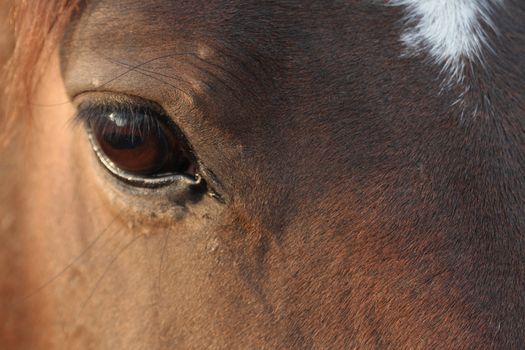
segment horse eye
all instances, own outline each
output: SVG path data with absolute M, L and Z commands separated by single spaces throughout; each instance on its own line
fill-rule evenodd
M 166 124 L 160 114 L 148 108 L 134 108 L 127 106 L 80 106 L 77 117 L 86 123 L 88 134 L 94 150 L 102 164 L 114 175 L 123 180 L 134 183 L 151 185 L 169 183 L 173 177 L 182 175 L 191 179 L 196 179 L 196 170 L 186 144 L 180 132 L 174 130 L 172 126 Z

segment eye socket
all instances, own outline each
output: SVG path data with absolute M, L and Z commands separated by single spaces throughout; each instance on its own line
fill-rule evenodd
M 152 187 L 166 185 L 178 180 L 184 180 L 192 184 L 197 184 L 201 181 L 196 171 L 197 167 L 186 141 L 181 132 L 172 125 L 168 124 L 167 117 L 160 112 L 148 106 L 140 106 L 128 101 L 113 103 L 85 103 L 80 105 L 76 118 L 85 123 L 92 146 L 101 163 L 114 175 L 119 179 L 138 186 Z

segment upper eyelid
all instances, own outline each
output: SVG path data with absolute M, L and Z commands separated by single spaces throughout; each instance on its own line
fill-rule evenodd
M 127 111 L 131 111 L 134 109 L 141 109 L 148 110 L 160 115 L 167 116 L 166 112 L 162 106 L 156 102 L 134 95 L 130 95 L 125 93 L 101 90 L 96 90 L 92 91 L 84 91 L 71 97 L 71 99 L 77 110 L 81 109 L 84 106 L 88 105 L 112 108 L 121 108 Z
M 107 90 L 91 90 L 87 89 L 75 94 L 70 97 L 71 102 L 77 111 L 88 105 L 115 106 L 141 107 L 150 111 L 154 114 L 167 125 L 181 131 L 185 129 L 185 124 L 191 124 L 191 120 L 202 116 L 203 112 L 200 107 L 193 103 L 194 101 L 188 101 L 174 96 L 170 96 L 169 104 L 165 101 L 158 101 L 139 95 L 126 92 Z

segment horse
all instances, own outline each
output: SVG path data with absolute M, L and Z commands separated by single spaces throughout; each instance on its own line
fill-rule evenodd
M 174 1 L 148 0 L 34 0 L 14 3 L 15 48 L 6 66 L 3 129 L 10 140 L 2 152 L 0 348 L 18 349 L 520 349 L 525 339 L 525 4 L 520 0 Z

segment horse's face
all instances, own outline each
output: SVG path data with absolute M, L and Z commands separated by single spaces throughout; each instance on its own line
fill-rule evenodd
M 34 341 L 44 347 L 67 344 L 66 348 L 156 349 L 179 348 L 405 348 L 486 344 L 523 338 L 523 213 L 523 132 L 521 91 L 515 91 L 516 105 L 469 119 L 460 113 L 475 109 L 470 101 L 452 106 L 458 91 L 442 90 L 438 67 L 404 56 L 399 42 L 401 9 L 364 1 L 324 3 L 196 2 L 101 0 L 87 4 L 71 24 L 40 88 L 22 181 L 18 181 L 23 219 L 15 220 L 19 239 L 31 253 L 23 258 L 28 279 L 17 283 L 31 296 L 24 299 L 33 316 L 18 322 L 34 329 Z M 94 152 L 84 123 L 71 123 L 72 114 L 116 113 L 126 118 L 145 107 L 164 115 L 181 134 L 173 137 L 193 153 L 188 156 L 192 165 L 167 183 L 150 186 L 114 175 Z M 132 150 L 131 155 L 109 160 L 138 166 L 144 160 Z

